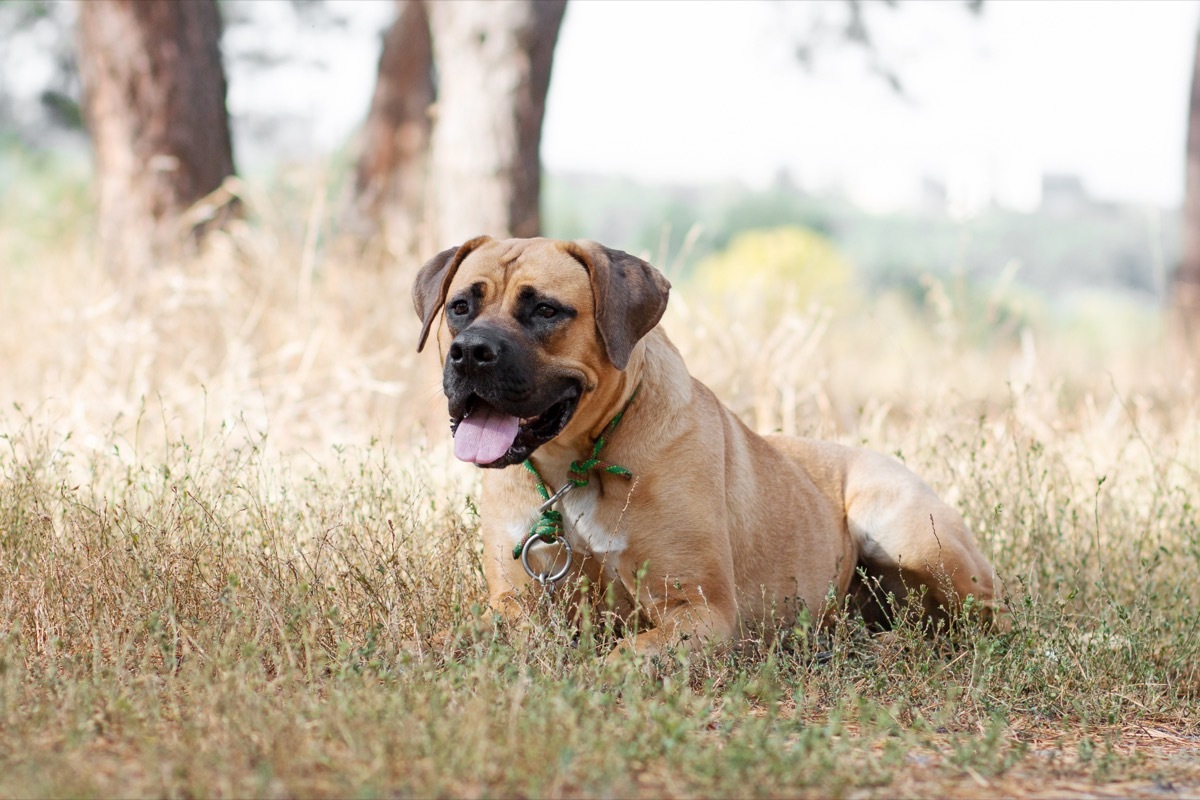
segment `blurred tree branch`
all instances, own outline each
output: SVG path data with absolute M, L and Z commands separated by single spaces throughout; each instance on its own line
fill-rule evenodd
M 882 8 L 894 13 L 903 7 L 901 0 L 824 0 L 818 9 L 816 19 L 806 35 L 806 39 L 795 45 L 793 53 L 800 64 L 810 71 L 814 69 L 820 55 L 833 47 L 849 45 L 862 51 L 867 59 L 868 70 L 886 83 L 888 87 L 898 95 L 908 97 L 898 70 L 887 55 L 882 52 L 875 35 L 879 22 L 871 19 L 870 8 Z M 975 15 L 982 14 L 985 0 L 959 0 L 959 4 L 968 12 Z M 841 18 L 832 22 L 828 20 L 828 11 L 840 12 Z
M 0 40 L 7 44 L 0 51 L 0 131 L 12 132 L 29 144 L 41 141 L 52 131 L 81 131 L 80 87 L 74 41 L 71 34 L 75 16 L 75 5 L 61 0 L 6 0 L 0 3 Z M 18 72 L 18 67 L 28 67 L 27 60 L 32 56 L 48 63 L 47 75 L 41 84 L 32 86 L 12 85 L 10 76 Z M 14 41 L 20 43 L 22 47 L 13 46 Z

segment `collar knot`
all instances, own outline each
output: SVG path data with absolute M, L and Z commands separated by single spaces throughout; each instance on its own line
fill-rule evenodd
M 621 410 L 613 418 L 594 442 L 591 454 L 587 459 L 573 461 L 568 468 L 567 485 L 552 496 L 545 482 L 530 459 L 524 460 L 523 465 L 533 477 L 536 491 L 543 501 L 538 515 L 525 538 L 513 548 L 513 558 L 517 559 L 531 540 L 535 538 L 548 544 L 556 543 L 564 534 L 562 513 L 550 507 L 570 489 L 588 486 L 590 472 L 597 471 L 631 480 L 634 476 L 628 468 L 600 460 L 600 455 L 612 434 L 640 392 L 640 383 Z

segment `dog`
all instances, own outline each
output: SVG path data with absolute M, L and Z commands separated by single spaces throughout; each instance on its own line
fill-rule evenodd
M 456 457 L 484 468 L 481 504 L 483 563 L 491 608 L 510 619 L 521 619 L 530 584 L 575 578 L 575 603 L 602 602 L 620 619 L 637 622 L 615 650 L 660 657 L 670 648 L 728 644 L 749 629 L 785 630 L 803 615 L 818 623 L 832 621 L 847 603 L 880 628 L 894 622 L 895 602 L 913 598 L 924 620 L 952 622 L 968 605 L 993 622 L 1003 613 L 1000 583 L 959 514 L 897 460 L 868 450 L 797 437 L 755 434 L 693 376 L 659 324 L 671 291 L 669 281 L 648 262 L 594 242 L 481 237 L 439 253 L 420 269 L 413 286 L 414 307 L 422 323 L 418 352 L 436 327 Z

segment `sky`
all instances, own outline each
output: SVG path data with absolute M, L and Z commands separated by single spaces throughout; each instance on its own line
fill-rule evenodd
M 956 2 L 908 0 L 895 9 L 878 6 L 870 17 L 882 57 L 905 85 L 903 98 L 869 70 L 869 57 L 857 48 L 832 45 L 816 54 L 813 69 L 805 70 L 792 55 L 821 6 L 807 3 L 645 2 L 571 2 L 558 44 L 543 139 L 543 161 L 550 170 L 618 173 L 646 180 L 692 183 L 729 177 L 765 186 L 783 166 L 807 189 L 841 187 L 868 205 L 893 206 L 919 190 L 923 176 L 941 181 L 965 203 L 982 192 L 1018 206 L 1035 202 L 1042 173 L 1075 173 L 1095 197 L 1172 206 L 1181 201 L 1187 104 L 1200 4 L 1178 0 L 1040 1 L 988 0 L 978 16 Z
M 840 189 L 864 205 L 885 211 L 912 202 L 927 177 L 946 185 L 950 201 L 969 207 L 994 199 L 1014 208 L 1035 207 L 1044 173 L 1078 174 L 1089 192 L 1102 200 L 1173 206 L 1181 201 L 1186 111 L 1200 3 L 1190 0 L 987 0 L 980 15 L 953 0 L 904 0 L 894 9 L 873 5 L 869 19 L 880 58 L 905 84 L 902 97 L 871 71 L 869 54 L 834 41 L 817 49 L 812 69 L 805 69 L 793 54 L 798 44 L 811 43 L 815 18 L 836 24 L 844 3 L 695 0 L 570 0 L 556 51 L 542 143 L 543 164 L 551 171 L 625 175 L 640 181 L 691 184 L 730 179 L 765 187 L 785 168 L 794 181 L 813 191 Z M 298 123 L 284 130 L 294 141 L 272 142 L 270 153 L 332 148 L 344 142 L 366 114 L 378 57 L 378 32 L 393 14 L 391 1 L 331 0 L 352 19 L 344 30 L 318 32 L 290 23 L 287 3 L 253 3 L 267 22 L 228 31 L 285 52 L 322 52 L 328 65 L 297 79 L 294 64 L 277 76 L 231 74 L 229 104 L 234 114 L 266 105 L 290 108 Z M 239 162 L 254 158 L 252 132 L 242 131 Z

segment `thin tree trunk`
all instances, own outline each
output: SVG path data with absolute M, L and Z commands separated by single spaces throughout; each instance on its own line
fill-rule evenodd
M 1182 257 L 1173 288 L 1173 306 L 1186 337 L 1194 342 L 1200 342 L 1200 31 L 1197 32 L 1190 100 L 1186 152 L 1185 194 L 1182 224 Z
M 143 269 L 175 253 L 177 245 L 199 230 L 180 217 L 194 203 L 217 189 L 234 170 L 226 107 L 226 81 L 219 48 L 221 24 L 216 0 L 90 0 L 79 4 L 79 66 L 84 89 L 84 114 L 92 139 L 99 199 L 99 236 L 104 260 L 124 271 Z
M 534 21 L 528 45 L 530 71 L 528 81 L 518 98 L 517 119 L 518 127 L 518 154 L 520 163 L 514 175 L 513 195 L 510 205 L 510 217 L 513 234 L 522 238 L 541 234 L 540 201 L 541 172 L 540 159 L 540 145 L 546 100 L 551 76 L 554 50 L 566 7 L 566 0 L 559 2 L 545 2 L 534 0 Z
M 428 8 L 438 83 L 438 98 L 431 157 L 431 211 L 434 215 L 433 241 L 424 244 L 431 250 L 485 233 L 497 236 L 535 236 L 540 230 L 540 171 L 538 155 L 546 93 L 548 89 L 554 48 L 567 0 L 436 2 Z
M 429 145 L 432 124 L 430 114 L 435 94 L 429 25 L 424 0 L 396 0 L 397 16 L 384 38 L 373 98 L 363 133 L 363 148 L 357 164 L 355 194 L 352 214 L 360 240 L 370 240 L 382 232 L 391 253 L 414 254 L 419 245 L 417 232 L 421 223 L 425 196 Z

